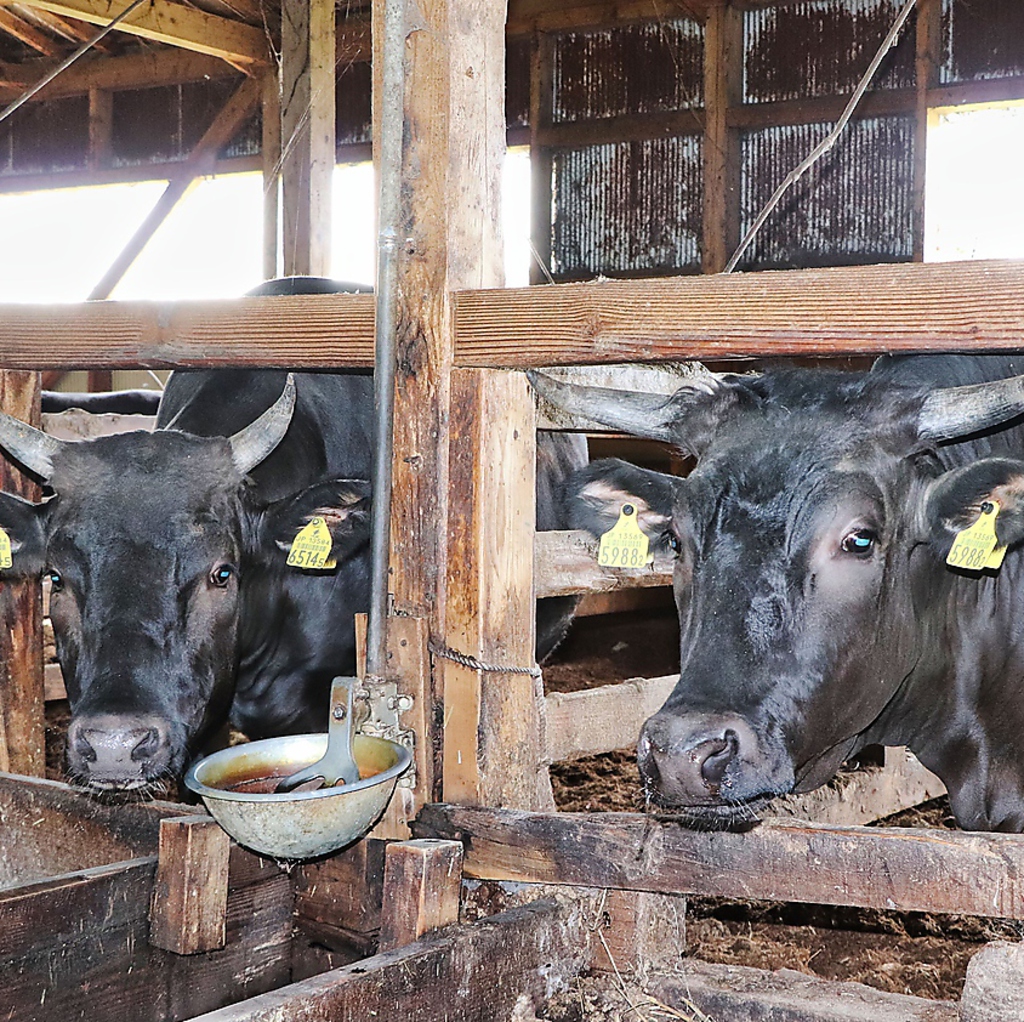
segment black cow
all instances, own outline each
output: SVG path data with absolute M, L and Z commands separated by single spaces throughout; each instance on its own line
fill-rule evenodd
M 536 375 L 537 389 L 556 404 L 635 435 L 674 443 L 697 459 L 697 468 L 683 481 L 612 461 L 594 463 L 573 482 L 573 524 L 600 534 L 610 528 L 625 500 L 636 505 L 645 532 L 676 549 L 675 590 L 681 625 L 681 680 L 661 710 L 644 724 L 637 759 L 650 800 L 704 827 L 743 825 L 776 795 L 811 790 L 829 779 L 846 759 L 867 744 L 908 745 L 946 784 L 958 824 L 967 829 L 1024 830 L 1024 503 L 1024 360 L 994 356 L 880 359 L 868 373 L 778 370 L 758 376 L 725 375 L 684 386 L 672 398 L 564 385 Z M 1000 570 L 961 571 L 945 564 L 955 536 L 997 505 L 997 542 L 1009 548 Z
M 367 374 L 325 374 L 230 370 L 174 373 L 164 394 L 155 433 L 134 432 L 77 442 L 62 442 L 0 415 L 0 445 L 49 485 L 52 494 L 37 505 L 0 492 L 0 524 L 9 534 L 14 560 L 4 577 L 48 575 L 52 581 L 51 616 L 73 715 L 67 738 L 71 773 L 97 790 L 145 788 L 180 772 L 204 735 L 227 716 L 252 738 L 324 729 L 330 679 L 354 669 L 353 614 L 368 604 L 372 377 Z M 336 569 L 309 571 L 286 567 L 287 552 L 297 532 L 314 513 L 324 517 L 331 531 Z M 542 460 L 552 486 L 585 460 L 572 445 L 554 444 L 555 457 Z M 557 605 L 539 632 L 538 655 L 543 657 L 564 633 L 571 605 Z

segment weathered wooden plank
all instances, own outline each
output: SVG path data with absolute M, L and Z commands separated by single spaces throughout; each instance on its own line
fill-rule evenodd
M 448 574 L 451 581 L 445 617 L 445 644 L 486 663 L 531 668 L 536 660 L 531 545 L 535 522 L 534 480 L 536 457 L 534 408 L 527 381 L 522 374 L 459 370 L 452 373 L 451 456 L 450 472 Z M 541 771 L 539 680 L 524 673 L 479 672 L 443 659 L 445 703 L 444 725 L 444 789 L 448 797 L 476 804 L 513 805 L 520 808 L 547 808 L 553 806 L 546 771 Z
M 1020 325 L 1024 318 L 1024 261 L 1003 260 L 954 263 L 907 264 L 780 271 L 623 282 L 613 281 L 497 291 L 459 292 L 455 297 L 457 365 L 517 367 L 609 361 L 661 361 L 806 354 L 856 354 L 883 351 L 964 350 L 1016 350 L 1021 344 Z
M 0 770 L 39 775 L 45 772 L 43 656 L 41 591 L 38 580 L 30 578 L 25 580 L 6 581 L 0 588 Z M 4 412 L 38 427 L 40 423 L 41 380 L 38 372 L 6 372 L 0 372 L 0 407 Z M 5 455 L 0 460 L 0 489 L 30 500 L 39 500 L 40 486 Z
M 959 1022 L 1004 1022 L 1009 1019 L 1024 1017 L 1024 945 L 1000 941 L 989 944 L 973 957 L 968 965 L 960 1006 Z
M 150 910 L 150 940 L 157 947 L 182 955 L 218 949 L 225 945 L 230 849 L 230 837 L 208 815 L 162 819 L 159 837 L 159 861 Z
M 536 533 L 534 546 L 536 594 L 538 598 L 551 596 L 614 591 L 626 589 L 673 585 L 674 555 L 669 551 L 659 551 L 650 565 L 635 569 L 618 569 L 599 566 L 597 562 L 598 539 L 589 533 L 577 530 Z
M 742 833 L 697 832 L 637 814 L 534 814 L 505 810 L 433 805 L 423 809 L 413 831 L 420 837 L 463 838 L 467 847 L 464 873 L 479 878 L 728 897 L 839 904 L 909 911 L 944 912 L 1015 918 L 1024 918 L 1024 894 L 1017 879 L 1024 865 L 1024 836 L 892 828 L 841 827 L 772 821 Z
M 739 1022 L 763 1022 L 766 1018 L 779 1022 L 957 1022 L 958 1010 L 956 1003 L 930 1000 L 914 996 L 888 993 L 858 983 L 823 980 L 789 970 L 767 971 L 741 966 L 715 965 L 688 958 L 679 976 L 656 976 L 649 985 L 649 992 L 663 1003 L 681 1011 L 697 1009 L 709 1018 Z M 991 1017 L 1003 1022 L 1012 1016 L 1004 1014 Z
M 359 934 L 374 934 L 380 929 L 385 842 L 374 838 L 366 838 L 347 849 L 325 859 L 301 864 L 295 870 L 295 911 L 298 919 Z
M 271 58 L 269 42 L 262 28 L 212 15 L 200 10 L 164 0 L 152 0 L 118 24 L 117 31 L 215 56 L 241 66 L 269 63 Z M 20 0 L 25 6 L 34 7 L 94 24 L 104 25 L 128 6 L 128 0 L 111 0 L 102 4 L 91 0 Z
M 532 1004 L 539 1008 L 548 992 L 565 987 L 589 962 L 589 939 L 582 913 L 542 901 L 465 926 L 452 927 L 415 943 L 294 984 L 286 988 L 200 1017 L 192 1022 L 324 1022 L 328 1019 L 356 1019 L 383 1018 L 425 1022 L 444 1017 L 449 1022 L 484 1022 L 513 1017 L 513 1009 L 523 1012 Z
M 388 951 L 412 943 L 425 935 L 458 922 L 462 872 L 463 845 L 456 841 L 413 840 L 390 843 L 386 850 L 383 905 L 379 946 L 381 951 Z
M 652 679 L 631 679 L 616 684 L 570 693 L 552 693 L 546 696 L 544 756 L 549 764 L 634 746 L 644 721 L 659 710 L 678 681 L 678 674 Z
M 45 306 L 17 305 L 0 306 L 0 364 L 9 368 L 150 367 L 243 365 L 299 368 L 372 366 L 374 299 L 367 295 L 312 295 L 248 298 L 220 301 L 167 303 L 111 302 Z

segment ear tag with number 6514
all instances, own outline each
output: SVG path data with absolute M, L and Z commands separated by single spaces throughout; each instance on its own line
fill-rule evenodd
M 290 566 L 306 569 L 330 569 L 336 567 L 336 560 L 331 558 L 332 538 L 324 518 L 316 515 L 297 534 L 291 546 L 286 563 Z
M 649 540 L 638 524 L 636 506 L 627 502 L 622 507 L 616 524 L 607 532 L 601 536 L 598 554 L 598 564 L 605 567 L 636 568 L 645 566 L 649 561 Z
M 7 569 L 13 567 L 12 548 L 9 536 L 5 530 L 0 529 L 0 569 Z
M 1001 566 L 1006 550 L 1006 546 L 1000 546 L 995 531 L 995 522 L 1001 507 L 997 501 L 984 501 L 981 506 L 981 513 L 974 523 L 957 534 L 946 560 L 947 564 L 963 570 L 978 571 L 985 569 L 998 570 Z

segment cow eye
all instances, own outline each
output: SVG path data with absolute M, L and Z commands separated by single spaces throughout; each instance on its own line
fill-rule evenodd
M 847 534 L 841 542 L 841 548 L 843 552 L 862 557 L 866 557 L 872 553 L 878 538 L 874 531 L 867 529 L 856 529 Z
M 681 551 L 681 542 L 677 535 L 670 529 L 663 534 L 665 542 L 675 555 Z
M 64 588 L 64 581 L 59 572 L 51 570 L 47 573 L 51 584 L 51 593 L 61 592 Z
M 210 581 L 212 585 L 222 588 L 226 587 L 234 574 L 234 569 L 231 565 L 223 564 L 214 568 L 210 575 Z

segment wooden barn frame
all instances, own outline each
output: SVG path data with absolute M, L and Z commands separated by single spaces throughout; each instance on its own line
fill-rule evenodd
M 379 931 L 384 951 L 366 963 L 325 973 L 208 1016 L 219 1020 L 356 1017 L 379 1009 L 426 1020 L 478 969 L 459 1018 L 490 1019 L 536 987 L 544 956 L 562 958 L 566 976 L 600 960 L 589 915 L 600 892 L 624 953 L 644 954 L 649 900 L 695 893 L 1024 919 L 1024 837 L 1004 835 L 875 830 L 839 824 L 772 822 L 748 834 L 698 834 L 634 815 L 553 814 L 546 766 L 559 759 L 626 746 L 666 689 L 666 678 L 547 699 L 530 674 L 482 674 L 443 657 L 443 646 L 495 664 L 532 665 L 534 597 L 666 582 L 665 564 L 627 579 L 597 570 L 591 542 L 576 534 L 535 534 L 533 482 L 537 413 L 522 369 L 543 366 L 881 352 L 1018 350 L 1024 325 L 1024 264 L 1012 261 L 899 265 L 499 289 L 495 204 L 497 161 L 505 142 L 500 110 L 504 10 L 486 0 L 425 0 L 406 37 L 406 168 L 392 526 L 392 609 L 387 627 L 388 685 L 412 701 L 401 722 L 416 733 L 415 788 L 402 788 L 375 834 L 344 854 L 287 878 L 272 864 L 228 845 L 218 829 L 178 807 L 123 808 L 90 825 L 76 796 L 48 782 L 0 778 L 0 807 L 21 841 L 91 828 L 85 864 L 68 862 L 41 841 L 36 853 L 55 876 L 0 892 L 0 914 L 16 920 L 0 938 L 0 961 L 53 960 L 57 946 L 32 930 L 98 907 L 125 906 L 117 939 L 147 939 L 165 955 L 144 976 L 187 985 L 206 968 L 230 972 L 238 997 L 251 993 L 252 963 L 225 965 L 214 958 L 258 897 L 280 910 L 266 925 L 283 947 L 282 915 L 298 914 L 307 930 L 369 947 Z M 38 395 L 40 371 L 69 368 L 260 366 L 335 368 L 372 365 L 373 299 L 348 295 L 256 298 L 204 303 L 124 303 L 0 308 L 0 407 L 30 419 Z M 41 774 L 43 683 L 39 645 L 40 599 L 35 586 L 9 585 L 0 594 L 0 767 L 17 774 Z M 499 919 L 420 938 L 459 915 L 455 863 L 467 877 L 578 895 L 574 908 L 553 900 L 513 908 Z M 693 977 L 688 994 L 725 1020 L 764 1002 L 711 969 Z M 954 1019 L 956 1006 L 879 998 L 864 1018 Z M 709 40 L 725 40 L 733 7 L 708 2 Z M 727 96 L 716 113 L 709 93 L 706 131 L 728 134 Z M 199 998 L 169 1007 L 180 1019 L 208 1009 Z M 718 224 L 729 216 L 726 192 L 709 189 Z M 805 1006 L 793 1018 L 845 1018 Z M 29 485 L 8 468 L 3 488 Z M 728 55 L 723 41 L 707 73 Z

